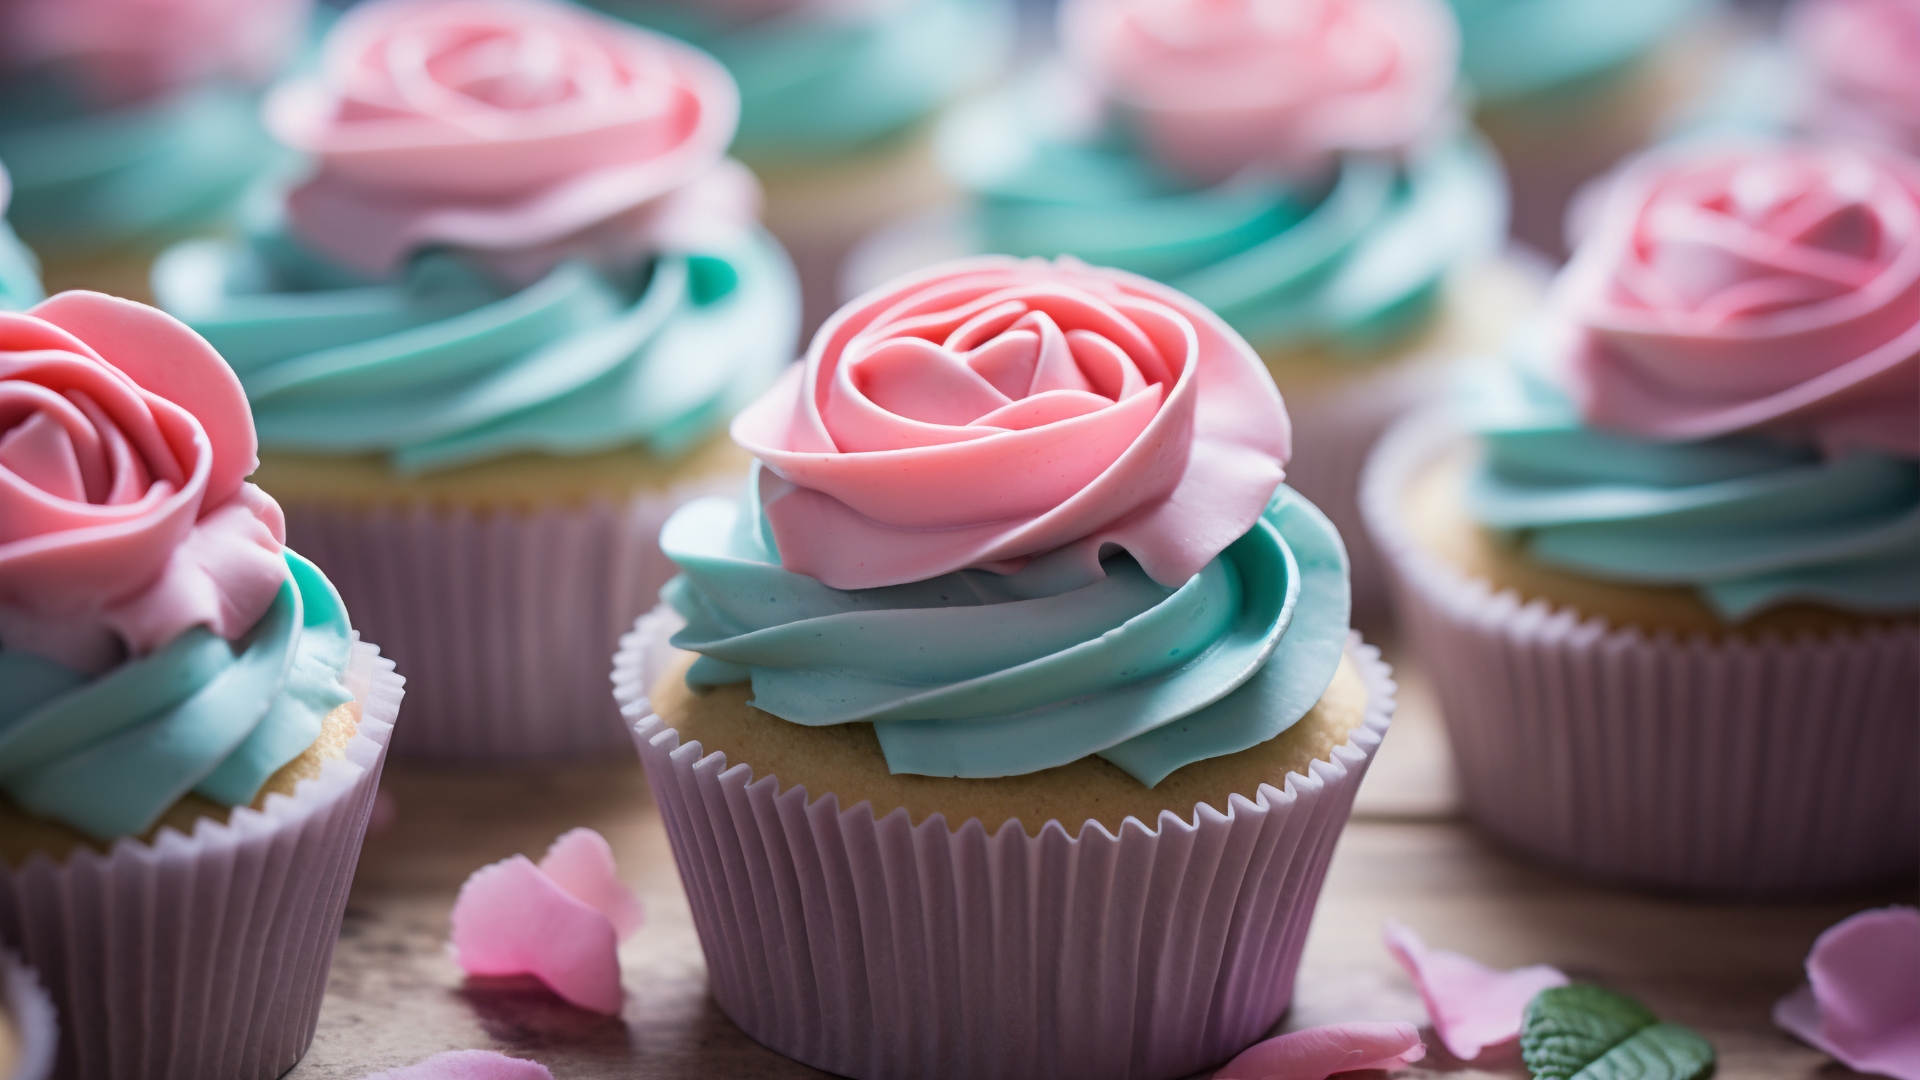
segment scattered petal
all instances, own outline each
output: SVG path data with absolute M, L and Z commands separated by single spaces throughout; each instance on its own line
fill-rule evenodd
M 1499 972 L 1456 952 L 1429 949 L 1416 933 L 1399 922 L 1389 919 L 1382 930 L 1387 948 L 1412 979 L 1421 996 L 1437 1035 L 1454 1057 L 1469 1062 L 1487 1048 L 1516 1039 L 1520 1034 L 1524 1012 L 1529 1001 L 1540 991 L 1568 984 L 1568 978 L 1554 967 L 1539 965 Z
M 413 1065 L 368 1075 L 362 1080 L 553 1080 L 552 1073 L 539 1063 L 484 1050 L 457 1050 L 437 1054 Z
M 1362 1022 L 1330 1025 L 1286 1034 L 1252 1046 L 1215 1074 L 1214 1080 L 1322 1080 L 1334 1074 L 1362 1070 L 1391 1070 L 1422 1059 L 1426 1053 L 1415 1026 L 1409 1023 L 1381 1023 Z
M 1890 907 L 1860 912 L 1827 929 L 1816 941 L 1805 964 L 1809 982 L 1776 1003 L 1773 1016 L 1777 1025 L 1857 1071 L 1907 1080 L 1920 1080 L 1920 908 Z
M 643 923 L 643 913 L 639 900 L 619 879 L 611 846 L 600 833 L 585 827 L 570 830 L 557 839 L 539 863 L 539 869 L 569 894 L 606 916 L 622 940 L 629 936 Z

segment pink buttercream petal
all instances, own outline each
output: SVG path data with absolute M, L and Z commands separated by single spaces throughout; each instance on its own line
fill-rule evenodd
M 362 1080 L 553 1080 L 552 1072 L 539 1063 L 484 1050 L 456 1050 L 437 1054 L 413 1065 L 368 1075 Z
M 1271 1038 L 1246 1050 L 1213 1075 L 1213 1080 L 1321 1080 L 1339 1073 L 1367 1070 L 1391 1070 L 1421 1060 L 1426 1052 L 1416 1027 L 1409 1023 L 1355 1022 L 1318 1027 Z
M 618 1014 L 623 1001 L 617 952 L 618 932 L 605 914 L 567 892 L 525 857 L 517 855 L 474 872 L 461 888 L 452 912 L 452 940 L 461 967 L 473 976 L 533 975 L 564 999 L 582 1008 L 609 1015 Z
M 173 640 L 190 627 L 203 625 L 227 640 L 236 640 L 255 624 L 289 574 L 283 551 L 284 526 L 279 507 L 255 485 L 245 484 L 226 504 L 201 518 L 183 541 L 174 548 L 158 579 L 152 585 L 104 609 L 103 622 L 117 633 L 135 655 L 143 655 Z
M 644 916 L 640 900 L 619 880 L 611 846 L 602 835 L 592 829 L 582 827 L 563 833 L 550 847 L 539 863 L 539 869 L 569 894 L 606 916 L 622 939 L 631 935 L 642 923 Z
M 1388 920 L 1382 929 L 1387 948 L 1416 985 L 1437 1034 L 1450 1053 L 1462 1061 L 1472 1061 L 1486 1048 L 1518 1038 L 1526 1007 L 1539 991 L 1568 984 L 1567 976 L 1553 967 L 1540 965 L 1499 972 L 1457 952 L 1429 949 L 1416 933 L 1396 921 Z
M 1773 1017 L 1779 1026 L 1856 1070 L 1906 1080 L 1920 1080 L 1920 911 L 1910 907 L 1891 907 L 1858 913 L 1828 929 L 1817 939 L 1805 963 L 1809 981 L 1776 1004 Z

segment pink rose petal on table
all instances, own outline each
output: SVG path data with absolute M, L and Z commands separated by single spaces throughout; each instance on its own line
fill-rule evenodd
M 1414 981 L 1437 1034 L 1452 1056 L 1470 1062 L 1486 1048 L 1518 1038 L 1526 1005 L 1539 991 L 1568 984 L 1568 978 L 1554 967 L 1539 965 L 1499 972 L 1457 952 L 1429 949 L 1416 933 L 1399 922 L 1389 919 L 1382 930 L 1387 948 Z
M 1806 959 L 1808 982 L 1775 1004 L 1775 1023 L 1802 1040 L 1826 1052 L 1854 1070 L 1908 1080 L 1920 1080 L 1920 911 L 1907 906 L 1868 910 L 1845 919 L 1820 935 Z
M 1414 1024 L 1360 1022 L 1329 1025 L 1286 1034 L 1260 1043 L 1243 1052 L 1215 1074 L 1213 1080 L 1321 1080 L 1338 1073 L 1366 1070 L 1391 1070 L 1422 1059 L 1426 1052 Z
M 622 1001 L 617 946 L 640 922 L 639 902 L 615 878 L 611 851 L 603 837 L 589 829 L 576 829 L 560 837 L 539 866 L 519 854 L 476 871 L 463 885 L 452 912 L 452 941 L 463 970 L 480 976 L 533 975 L 571 1004 L 607 1015 L 618 1014 Z
M 437 1054 L 413 1065 L 368 1075 L 362 1080 L 553 1080 L 552 1073 L 539 1063 L 484 1050 L 458 1050 Z

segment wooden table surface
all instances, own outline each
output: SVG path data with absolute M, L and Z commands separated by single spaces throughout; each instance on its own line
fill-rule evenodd
M 702 957 L 661 824 L 636 758 L 623 756 L 606 764 L 525 771 L 467 771 L 389 765 L 384 784 L 396 807 L 392 823 L 369 838 L 355 883 L 313 1047 L 288 1080 L 349 1080 L 455 1048 L 490 1048 L 541 1061 L 559 1078 L 802 1078 L 828 1075 L 782 1058 L 748 1040 L 708 998 Z M 1641 998 L 1660 1015 L 1702 1031 L 1720 1050 L 1720 1077 L 1839 1079 L 1853 1074 L 1772 1027 L 1771 1003 L 1798 983 L 1805 953 L 1820 930 L 1860 908 L 1916 899 L 1912 886 L 1823 902 L 1759 905 L 1684 900 L 1598 887 L 1529 865 L 1489 844 L 1458 818 L 1443 731 L 1421 681 L 1403 669 L 1402 706 L 1332 862 L 1283 1030 L 1354 1019 L 1425 1021 L 1421 1003 L 1380 944 L 1382 920 L 1397 917 L 1435 944 L 1505 967 L 1544 962 Z M 472 869 L 518 852 L 537 857 L 560 832 L 582 824 L 603 832 L 646 906 L 649 921 L 621 950 L 627 1001 L 621 1018 L 604 1018 L 573 1009 L 531 982 L 465 980 L 447 950 L 448 917 L 455 892 Z M 1398 1076 L 1524 1077 L 1516 1059 L 1466 1066 L 1451 1060 L 1429 1036 L 1429 1058 Z

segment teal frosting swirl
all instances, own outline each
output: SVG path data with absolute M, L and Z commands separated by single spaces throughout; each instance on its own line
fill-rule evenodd
M 250 183 L 285 158 L 258 121 L 256 94 L 239 86 L 212 85 L 138 104 L 100 111 L 85 109 L 76 91 L 47 76 L 25 76 L 0 84 L 0 161 L 5 161 L 14 181 L 14 203 L 10 216 L 24 238 L 38 248 L 86 254 L 162 242 L 214 224 L 225 216 Z
M 241 377 L 264 447 L 324 454 L 384 453 L 400 473 L 421 473 L 524 451 L 577 455 L 634 445 L 670 457 L 700 442 L 771 381 L 794 356 L 799 324 L 798 279 L 779 244 L 758 228 L 703 253 L 659 255 L 626 275 L 567 261 L 528 287 L 511 289 L 453 250 L 422 251 L 395 282 L 361 281 L 309 252 L 283 230 L 267 227 L 242 246 L 197 241 L 168 250 L 154 269 L 154 289 L 160 304 L 209 340 Z
M 926 117 L 965 90 L 992 76 L 1008 59 L 1016 20 L 1010 0 L 909 0 L 879 5 L 873 15 L 838 14 L 830 17 L 802 10 L 741 25 L 717 23 L 698 3 L 639 0 L 590 0 L 591 5 L 636 23 L 679 36 L 710 51 L 735 76 L 742 98 L 740 126 L 731 152 L 757 165 L 827 160 L 899 132 Z
M 262 619 L 241 639 L 232 643 L 198 626 L 159 650 L 91 679 L 46 660 L 19 651 L 0 651 L 0 786 L 22 807 L 103 840 L 145 833 L 167 808 L 190 791 L 227 806 L 248 805 L 275 771 L 294 759 L 318 738 L 327 713 L 353 698 L 341 682 L 350 659 L 351 633 L 346 612 L 332 586 L 315 566 L 288 550 L 289 578 Z
M 1743 435 L 1689 443 L 1652 443 L 1589 428 L 1538 357 L 1545 351 L 1521 347 L 1508 366 L 1477 373 L 1461 385 L 1460 404 L 1468 426 L 1485 440 L 1486 456 L 1467 487 L 1468 510 L 1484 526 L 1520 535 L 1531 558 L 1596 578 L 1639 584 L 1692 586 L 1725 621 L 1735 622 L 1775 605 L 1802 599 L 1866 614 L 1920 610 L 1920 461 L 1863 453 L 1824 461 L 1814 448 Z
M 1462 27 L 1462 73 L 1478 95 L 1493 102 L 1516 99 L 1606 76 L 1653 50 L 1679 26 L 1709 6 L 1710 0 L 1450 0 Z
M 1447 273 L 1493 254 L 1504 240 L 1508 203 L 1503 173 L 1492 151 L 1476 137 L 1459 137 L 1404 163 L 1381 157 L 1349 155 L 1330 184 L 1308 190 L 1247 176 L 1199 190 L 1175 180 L 1139 151 L 1125 132 L 1111 129 L 1089 142 L 1044 135 L 1038 113 L 1022 105 L 1031 95 L 1016 92 L 968 111 L 942 130 L 942 157 L 975 193 L 970 240 L 981 250 L 1018 255 L 1071 256 L 1153 277 L 1201 301 L 1261 349 L 1326 342 L 1361 353 L 1415 328 L 1431 311 Z
M 782 568 L 753 490 L 743 502 L 708 498 L 681 509 L 662 531 L 661 548 L 682 570 L 662 595 L 688 622 L 672 644 L 701 654 L 686 676 L 693 686 L 752 682 L 754 706 L 784 720 L 812 726 L 872 722 L 891 772 L 992 778 L 1031 773 L 1098 754 L 1150 787 L 1185 764 L 1246 749 L 1288 729 L 1318 701 L 1335 674 L 1347 639 L 1350 601 L 1345 547 L 1323 514 L 1283 486 L 1255 526 L 1177 590 L 1155 583 L 1124 553 L 1107 559 L 1098 582 L 1069 581 L 1044 555 L 1012 576 L 972 570 L 888 588 L 842 592 Z
M 37 258 L 20 241 L 4 219 L 0 219 L 0 310 L 23 310 L 34 305 L 45 297 L 39 278 Z

